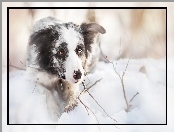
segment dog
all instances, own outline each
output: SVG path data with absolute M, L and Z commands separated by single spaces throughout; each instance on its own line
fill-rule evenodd
M 106 32 L 104 28 L 100 25 L 96 23 L 86 22 L 82 23 L 81 25 L 77 25 L 72 22 L 65 23 L 52 17 L 43 18 L 36 22 L 31 32 L 28 43 L 27 52 L 27 75 L 33 80 L 42 85 L 51 91 L 55 96 L 55 90 L 58 96 L 58 103 L 63 102 L 63 106 L 64 112 L 68 112 L 74 109 L 77 105 L 77 96 L 79 85 L 83 80 L 86 73 L 90 71 L 95 65 L 99 58 L 99 54 L 100 54 L 99 50 L 100 34 L 104 34 Z

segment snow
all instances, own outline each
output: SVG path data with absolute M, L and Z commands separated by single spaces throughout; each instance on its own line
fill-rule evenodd
M 53 96 L 49 90 L 42 86 L 25 78 L 25 71 L 19 71 L 11 72 L 9 76 L 9 118 L 10 124 L 48 124 L 115 124 L 110 126 L 77 126 L 68 126 L 68 127 L 59 125 L 49 126 L 25 126 L 27 131 L 36 131 L 40 130 L 47 131 L 83 131 L 87 132 L 92 131 L 121 131 L 125 132 L 154 131 L 173 131 L 174 127 L 169 122 L 170 127 L 160 126 L 151 127 L 139 126 L 120 126 L 116 124 L 164 124 L 166 123 L 166 59 L 161 59 L 157 60 L 153 59 L 130 59 L 124 77 L 124 84 L 128 103 L 137 92 L 139 93 L 130 104 L 132 105 L 128 113 L 125 111 L 126 105 L 124 98 L 122 86 L 119 77 L 115 72 L 111 63 L 99 62 L 93 71 L 85 77 L 85 84 L 89 87 L 98 80 L 102 79 L 92 87 L 89 91 L 98 103 L 98 105 L 88 93 L 81 94 L 80 98 L 84 104 L 91 109 L 87 111 L 82 103 L 78 102 L 79 105 L 72 111 L 68 113 L 63 113 L 59 119 L 59 108 L 55 101 Z M 173 122 L 173 116 L 172 112 L 174 109 L 171 105 L 172 104 L 174 89 L 172 80 L 169 80 L 168 86 L 168 107 L 169 105 L 168 111 L 172 115 L 167 119 Z M 127 65 L 129 59 L 122 59 L 112 62 L 114 63 L 117 71 L 121 76 Z M 7 91 L 6 92 L 7 82 L 7 74 L 3 74 L 2 77 L 3 101 L 7 101 L 6 97 Z M 9 126 L 7 131 L 23 131 L 24 126 Z M 6 109 L 4 106 L 7 103 L 3 103 L 3 123 L 6 124 Z M 172 68 L 174 65 L 173 57 L 168 61 L 170 62 L 169 71 L 173 71 Z M 141 67 L 144 67 L 146 71 L 145 73 L 139 71 Z M 169 72 L 170 79 L 174 77 L 173 73 Z M 98 106 L 99 103 L 109 116 Z M 84 87 L 80 84 L 80 92 Z M 118 121 L 116 122 L 110 118 L 113 118 Z M 5 126 L 3 130 L 7 129 Z
M 95 117 L 90 110 L 86 111 L 85 107 L 79 102 L 79 106 L 73 111 L 69 113 L 64 113 L 58 121 L 58 113 L 59 107 L 53 99 L 51 92 L 42 86 L 33 82 L 29 81 L 24 78 L 25 71 L 17 71 L 10 74 L 10 123 L 27 123 L 36 124 L 40 123 L 55 124 L 55 125 L 7 125 L 7 80 L 6 67 L 3 67 L 2 82 L 2 132 L 36 132 L 40 131 L 45 132 L 72 132 L 76 131 L 91 132 L 162 132 L 174 132 L 174 107 L 173 103 L 174 97 L 174 69 L 174 54 L 173 35 L 174 31 L 172 27 L 174 27 L 173 22 L 174 15 L 172 3 L 125 3 L 120 2 L 114 3 L 91 3 L 60 3 L 47 3 L 33 3 L 29 2 L 28 7 L 37 6 L 69 7 L 76 6 L 117 7 L 131 7 L 139 6 L 160 7 L 165 5 L 167 8 L 167 27 L 168 35 L 167 47 L 166 46 L 165 28 L 161 28 L 165 21 L 162 20 L 165 15 L 158 11 L 144 12 L 142 22 L 137 21 L 138 15 L 136 12 L 132 13 L 128 10 L 118 10 L 114 13 L 98 9 L 95 13 L 97 22 L 101 24 L 108 32 L 101 36 L 101 48 L 104 54 L 110 59 L 119 60 L 114 62 L 118 73 L 122 75 L 127 63 L 128 59 L 119 59 L 128 57 L 131 55 L 141 58 L 148 57 L 144 59 L 131 59 L 124 77 L 124 81 L 128 102 L 138 91 L 138 94 L 131 103 L 132 107 L 128 113 L 125 111 L 126 106 L 120 81 L 118 75 L 115 73 L 111 64 L 103 62 L 99 62 L 96 68 L 85 78 L 85 84 L 88 84 L 88 77 L 91 83 L 86 87 L 91 86 L 96 80 L 103 79 L 89 90 L 94 97 L 110 116 L 118 121 L 117 123 L 110 119 L 89 95 L 86 93 L 81 96 L 81 100 L 95 113 Z M 73 10 L 61 9 L 54 12 L 51 10 L 39 10 L 35 12 L 34 17 L 28 17 L 28 11 L 24 11 L 22 14 L 17 10 L 11 15 L 13 32 L 11 33 L 10 58 L 11 64 L 20 67 L 25 67 L 26 45 L 28 41 L 28 36 L 32 25 L 38 20 L 47 16 L 53 16 L 65 22 L 71 21 L 80 25 L 86 18 L 88 10 Z M 2 7 L 4 18 L 2 22 L 4 24 L 2 46 L 2 56 L 3 64 L 6 65 L 7 59 L 6 35 L 6 8 L 8 4 L 4 3 Z M 100 124 L 114 123 L 117 125 L 56 125 L 57 123 L 97 124 L 96 116 Z M 165 123 L 166 115 L 166 88 L 167 90 L 167 125 L 127 125 L 141 123 L 145 124 L 156 123 Z M 164 50 L 167 48 L 167 59 L 152 59 L 149 57 L 160 58 L 165 55 Z M 12 6 L 24 6 L 24 3 L 8 3 Z M 166 61 L 168 63 L 166 72 L 165 65 Z M 82 85 L 79 90 L 83 90 Z M 56 92 L 53 97 L 57 97 Z M 78 14 L 78 18 L 74 17 Z M 143 27 L 139 28 L 140 24 Z M 120 124 L 127 124 L 125 125 L 118 125 Z M 102 19 L 106 17 L 108 19 Z

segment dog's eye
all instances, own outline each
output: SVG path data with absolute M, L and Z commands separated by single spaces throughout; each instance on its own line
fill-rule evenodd
M 79 46 L 78 48 L 77 46 L 77 49 L 75 51 L 78 56 L 81 56 L 83 52 L 83 48 Z
M 82 49 L 80 47 L 77 52 L 79 53 L 77 54 L 81 54 L 82 53 Z
M 62 56 L 63 55 L 65 54 L 65 51 L 62 49 L 58 51 L 58 54 Z

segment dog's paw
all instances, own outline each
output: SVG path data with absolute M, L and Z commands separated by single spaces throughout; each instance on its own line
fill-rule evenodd
M 64 112 L 68 112 L 67 113 L 71 111 L 71 110 L 75 110 L 74 109 L 78 104 L 77 100 L 72 100 L 74 101 L 71 100 L 66 107 L 65 106 Z

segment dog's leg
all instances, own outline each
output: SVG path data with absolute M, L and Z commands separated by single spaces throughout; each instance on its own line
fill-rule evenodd
M 69 94 L 67 100 L 67 105 L 65 107 L 64 111 L 67 112 L 71 111 L 72 110 L 76 107 L 78 103 L 75 96 L 73 91 L 69 91 Z
M 76 94 L 77 90 L 76 90 L 78 87 L 78 85 L 74 85 L 67 83 L 69 82 L 63 81 L 61 78 L 58 82 L 57 86 L 57 90 L 59 94 L 61 99 L 65 102 L 66 106 L 65 104 L 64 112 L 68 112 L 72 110 L 76 107 L 78 103 L 76 98 Z

